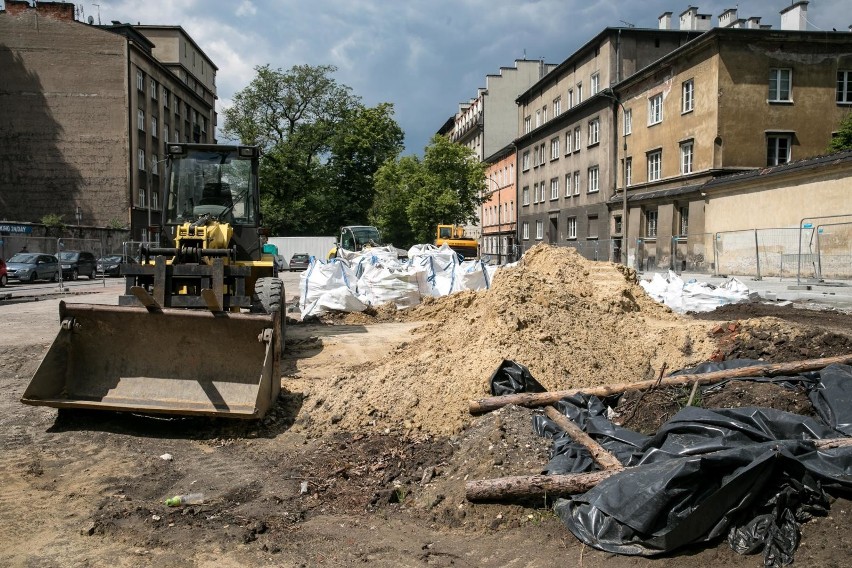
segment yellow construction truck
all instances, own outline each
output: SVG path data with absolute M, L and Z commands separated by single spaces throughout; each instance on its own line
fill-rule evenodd
M 473 238 L 466 235 L 463 227 L 455 225 L 448 225 L 437 224 L 435 245 L 439 247 L 446 244 L 453 250 L 461 255 L 466 259 L 478 258 L 479 254 L 479 249 L 477 241 Z
M 261 418 L 277 400 L 281 381 L 280 362 L 284 345 L 285 299 L 282 281 L 275 276 L 274 249 L 266 244 L 261 222 L 258 181 L 259 151 L 257 147 L 192 144 L 167 144 L 167 181 L 162 213 L 161 244 L 140 247 L 141 263 L 123 265 L 127 293 L 119 297 L 119 306 L 59 303 L 60 330 L 22 397 L 22 403 L 63 408 L 80 408 L 162 414 L 222 416 L 244 418 Z

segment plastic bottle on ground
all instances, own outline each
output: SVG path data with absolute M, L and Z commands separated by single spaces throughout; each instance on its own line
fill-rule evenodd
M 190 493 L 192 494 L 180 495 L 169 498 L 165 502 L 167 506 L 174 507 L 184 505 L 203 504 L 204 498 L 202 493 Z

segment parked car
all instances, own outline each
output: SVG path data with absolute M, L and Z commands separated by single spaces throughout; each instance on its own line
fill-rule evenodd
M 75 280 L 84 275 L 90 279 L 94 279 L 96 268 L 96 258 L 93 253 L 82 251 L 64 251 L 59 253 L 59 258 L 62 268 L 62 279 Z
M 121 267 L 125 264 L 136 264 L 136 262 L 133 258 L 120 255 L 109 255 L 97 259 L 97 272 L 106 276 L 116 277 L 121 275 Z
M 289 262 L 289 269 L 291 272 L 301 270 L 306 270 L 310 265 L 310 255 L 306 253 L 295 253 L 291 258 Z
M 0 287 L 6 287 L 8 280 L 6 262 L 0 257 Z
M 18 280 L 24 282 L 34 282 L 39 279 L 54 281 L 58 281 L 60 266 L 57 257 L 48 254 L 40 253 L 22 252 L 14 255 L 8 260 L 7 264 L 8 278 Z

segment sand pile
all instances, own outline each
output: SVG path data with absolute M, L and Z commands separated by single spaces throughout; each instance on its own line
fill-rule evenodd
M 353 429 L 402 429 L 442 435 L 458 433 L 470 420 L 467 401 L 489 395 L 488 378 L 504 358 L 527 365 L 535 378 L 550 390 L 648 379 L 656 376 L 664 362 L 670 372 L 708 359 L 714 349 L 705 323 L 690 322 L 649 298 L 637 284 L 635 273 L 617 264 L 588 261 L 570 248 L 539 245 L 527 252 L 518 266 L 498 271 L 490 290 L 460 293 L 428 301 L 412 310 L 408 317 L 427 320 L 417 339 L 398 347 L 384 359 L 354 367 L 349 374 L 324 381 L 311 381 L 309 397 L 322 400 L 322 407 L 311 410 L 309 419 L 312 429 L 338 428 Z

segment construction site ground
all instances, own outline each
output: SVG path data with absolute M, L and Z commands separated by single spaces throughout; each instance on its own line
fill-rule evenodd
M 643 380 L 711 359 L 751 358 L 779 362 L 852 353 L 852 316 L 841 311 L 761 304 L 729 305 L 709 314 L 678 316 L 645 296 L 632 272 L 614 264 L 586 262 L 570 250 L 536 246 L 518 267 L 499 272 L 490 290 L 427 300 L 405 313 L 385 306 L 363 314 L 336 314 L 309 321 L 289 320 L 280 400 L 268 416 L 259 422 L 201 418 L 160 418 L 96 411 L 67 411 L 22 405 L 19 399 L 58 329 L 58 298 L 0 306 L 0 527 L 0 564 L 7 566 L 451 566 L 720 567 L 762 567 L 761 556 L 739 556 L 723 540 L 654 558 L 616 556 L 584 546 L 568 532 L 546 503 L 474 504 L 464 500 L 465 480 L 538 473 L 548 461 L 549 441 L 535 436 L 530 425 L 534 410 L 512 406 L 475 418 L 466 411 L 469 400 L 488 396 L 488 378 L 503 358 L 523 362 L 548 390 Z M 842 568 L 852 554 L 852 502 L 839 497 L 827 515 L 804 524 L 796 565 Z M 769 406 L 807 415 L 814 413 L 806 396 L 766 383 L 735 382 L 697 402 L 706 407 Z M 626 426 L 649 434 L 686 403 L 687 387 L 623 397 L 616 411 Z M 65 300 L 115 305 L 119 289 L 114 286 Z M 164 506 L 167 496 L 203 492 L 204 504 L 172 508 Z M 297 275 L 284 275 L 291 303 L 298 294 Z

